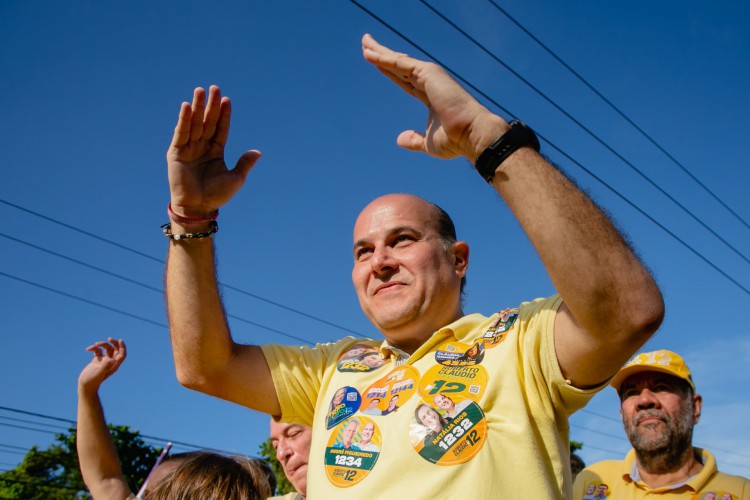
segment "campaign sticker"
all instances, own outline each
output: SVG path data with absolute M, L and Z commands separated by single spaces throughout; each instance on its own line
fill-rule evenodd
M 588 484 L 584 493 L 582 500 L 602 500 L 608 497 L 610 493 L 608 485 L 604 483 L 600 482 L 593 482 Z
M 711 491 L 702 491 L 692 496 L 691 498 L 697 500 L 739 500 L 739 497 L 728 492 L 719 490 L 713 490 Z
M 447 466 L 460 464 L 466 462 L 475 456 L 483 447 L 487 434 L 487 426 L 485 416 L 479 405 L 471 401 L 452 419 L 448 419 L 429 403 L 423 401 L 417 407 L 410 426 L 409 435 L 411 443 L 420 456 L 431 463 Z
M 355 388 L 348 386 L 343 386 L 338 389 L 332 398 L 329 408 L 326 420 L 326 428 L 329 429 L 343 420 L 353 415 L 359 409 L 361 402 L 361 397 L 359 393 Z
M 507 309 L 500 311 L 497 320 L 491 325 L 482 338 L 486 348 L 491 348 L 496 346 L 503 342 L 507 336 L 508 332 L 514 324 L 519 315 L 519 309 L 515 308 L 513 309 Z
M 434 365 L 422 376 L 418 390 L 423 399 L 433 402 L 438 394 L 448 395 L 452 398 L 479 400 L 483 394 L 488 382 L 488 374 L 484 366 L 452 366 Z
M 379 350 L 372 346 L 365 344 L 355 344 L 342 355 L 337 364 L 337 370 L 341 372 L 368 372 L 379 368 L 386 364 L 387 360 L 382 357 Z
M 449 342 L 444 344 L 439 347 L 435 354 L 435 359 L 439 364 L 449 366 L 473 366 L 479 364 L 483 360 L 485 351 L 484 343 L 481 339 L 470 345 L 458 342 Z
M 360 410 L 364 415 L 375 416 L 385 416 L 398 410 L 416 392 L 419 381 L 419 371 L 411 365 L 403 365 L 390 372 L 384 377 L 370 385 L 362 394 L 362 399 Z
M 372 419 L 364 416 L 357 416 L 344 421 L 331 433 L 325 451 L 325 469 L 329 481 L 337 487 L 345 488 L 355 485 L 364 479 L 374 467 L 381 451 L 381 442 L 382 436 L 378 427 Z

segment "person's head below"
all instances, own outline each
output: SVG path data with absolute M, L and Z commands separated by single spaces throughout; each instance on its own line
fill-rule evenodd
M 455 227 L 448 214 L 435 205 L 413 195 L 401 194 L 389 194 L 376 199 L 363 209 L 354 225 L 354 262 L 352 278 L 362 309 L 368 318 L 383 334 L 391 344 L 412 353 L 435 331 L 462 316 L 461 298 L 468 266 L 469 248 L 465 242 L 457 241 Z
M 438 433 L 450 423 L 433 408 L 429 404 L 421 403 L 415 410 L 415 417 L 418 423 L 429 429 L 433 433 Z
M 205 451 L 190 453 L 187 458 L 183 458 L 177 466 L 165 476 L 161 476 L 159 481 L 154 481 L 153 487 L 145 494 L 146 500 L 175 500 L 200 498 L 210 500 L 263 500 L 269 497 L 272 493 L 266 473 L 257 460 L 236 456 L 227 456 Z
M 611 384 L 619 393 L 621 404 L 620 411 L 625 431 L 635 451 L 640 465 L 647 466 L 655 460 L 664 465 L 672 464 L 675 468 L 694 457 L 692 445 L 693 427 L 699 422 L 702 406 L 702 397 L 695 393 L 695 387 L 688 367 L 680 356 L 670 351 L 662 350 L 639 354 L 626 364 L 613 379 Z
M 278 422 L 272 418 L 270 422 L 270 433 L 271 443 L 276 452 L 276 457 L 280 464 L 286 477 L 298 493 L 304 498 L 306 497 L 307 481 L 307 469 L 312 438 L 312 428 L 303 425 Z
M 585 463 L 581 457 L 575 453 L 570 453 L 570 460 L 571 472 L 573 480 L 575 480 L 576 476 L 586 467 Z

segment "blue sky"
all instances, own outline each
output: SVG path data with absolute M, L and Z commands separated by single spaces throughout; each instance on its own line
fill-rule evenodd
M 109 335 L 127 340 L 129 360 L 101 391 L 108 419 L 150 435 L 254 455 L 267 434 L 266 416 L 181 388 L 176 382 L 160 292 L 166 244 L 158 226 L 166 221 L 168 194 L 164 157 L 181 101 L 188 100 L 194 87 L 218 84 L 233 101 L 234 114 L 227 155 L 232 163 L 244 149 L 257 148 L 264 153 L 244 188 L 222 212 L 217 240 L 220 280 L 247 292 L 366 335 L 377 335 L 360 311 L 350 280 L 352 225 L 358 211 L 374 197 L 389 192 L 413 192 L 438 203 L 454 216 L 459 234 L 472 248 L 466 311 L 488 313 L 554 292 L 541 263 L 502 201 L 463 160 L 443 162 L 397 148 L 394 141 L 400 130 L 424 127 L 425 111 L 361 59 L 360 38 L 366 32 L 395 49 L 419 56 L 419 52 L 351 2 L 144 2 L 111 5 L 93 1 L 0 3 L 2 181 L 0 185 L 0 273 L 0 376 L 0 406 L 64 418 L 75 418 L 75 380 L 88 359 L 84 347 Z M 635 166 L 728 243 L 734 251 L 526 85 L 470 43 L 417 0 L 361 2 L 546 138 L 542 149 L 608 209 L 660 281 L 667 303 L 667 320 L 646 348 L 667 348 L 684 354 L 706 403 L 694 441 L 715 451 L 721 469 L 750 477 L 750 433 L 747 429 L 750 337 L 744 318 L 750 299 L 750 229 L 697 186 L 687 175 L 485 0 L 430 2 Z M 744 143 L 750 111 L 749 7 L 742 2 L 559 2 L 532 0 L 503 2 L 502 7 L 612 101 L 745 221 L 750 220 L 746 191 L 750 178 Z M 341 330 L 227 288 L 224 296 L 235 338 L 248 343 L 293 341 L 248 321 L 315 342 L 340 338 Z M 571 419 L 573 439 L 584 442 L 585 462 L 622 457 L 629 448 L 618 422 L 614 391 L 607 389 Z M 47 446 L 52 435 L 8 425 L 54 430 L 27 423 L 32 417 L 0 409 L 0 470 L 22 458 L 9 447 Z M 623 196 L 619 197 L 548 144 L 552 142 Z M 28 212 L 34 212 L 126 247 L 117 247 Z M 624 200 L 647 213 L 694 250 L 688 249 Z M 731 277 L 739 286 L 712 268 L 705 258 Z

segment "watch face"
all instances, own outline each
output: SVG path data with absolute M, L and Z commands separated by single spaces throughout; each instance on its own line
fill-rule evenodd
M 515 119 L 509 123 L 511 129 L 501 136 L 479 156 L 475 165 L 476 169 L 489 184 L 494 178 L 496 170 L 509 156 L 522 147 L 530 147 L 538 152 L 540 148 L 539 141 L 532 129 L 519 120 Z

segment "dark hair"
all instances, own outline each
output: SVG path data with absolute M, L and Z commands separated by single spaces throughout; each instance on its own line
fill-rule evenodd
M 457 234 L 454 222 L 450 216 L 446 211 L 436 204 L 428 202 L 434 209 L 436 216 L 436 228 L 441 239 L 447 244 L 446 247 L 457 241 Z M 466 284 L 466 276 L 461 278 L 460 291 L 462 300 L 464 296 L 464 291 Z
M 147 496 L 147 500 L 187 500 L 197 498 L 209 500 L 264 500 L 272 494 L 266 472 L 258 460 L 237 456 L 226 456 L 211 452 L 202 451 L 193 453 L 172 473 L 154 488 Z

